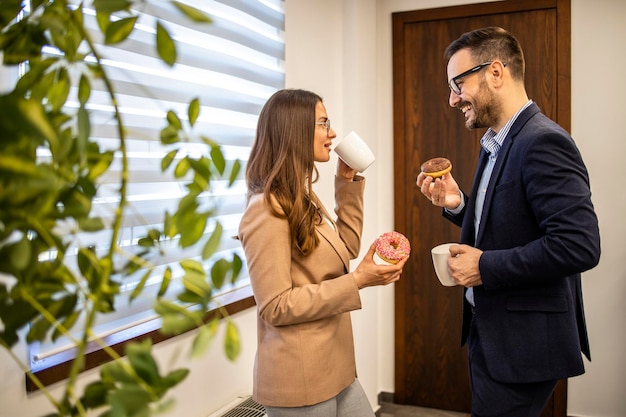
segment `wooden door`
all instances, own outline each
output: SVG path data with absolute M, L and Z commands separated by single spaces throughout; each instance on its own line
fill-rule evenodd
M 393 32 L 395 207 L 395 228 L 408 236 L 412 243 L 412 258 L 407 264 L 403 278 L 395 285 L 395 403 L 469 412 L 470 400 L 466 351 L 460 344 L 462 289 L 441 286 L 434 273 L 429 250 L 439 243 L 459 241 L 460 229 L 442 218 L 440 209 L 435 207 L 421 195 L 415 183 L 421 162 L 432 157 L 444 156 L 453 161 L 453 175 L 464 190 L 469 191 L 480 147 L 479 140 L 485 130 L 470 132 L 465 128 L 462 113 L 448 106 L 449 92 L 443 53 L 446 46 L 464 32 L 484 26 L 501 26 L 512 32 L 519 40 L 524 48 L 526 63 L 526 85 L 529 97 L 537 103 L 546 115 L 569 131 L 570 124 L 570 0 L 509 0 L 481 4 L 393 13 Z M 561 381 L 543 416 L 566 416 L 566 381 Z

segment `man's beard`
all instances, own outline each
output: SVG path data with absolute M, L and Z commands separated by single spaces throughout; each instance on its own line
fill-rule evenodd
M 484 81 L 481 83 L 480 94 L 476 96 L 472 105 L 472 109 L 474 113 L 474 117 L 466 120 L 465 127 L 470 130 L 480 128 L 488 128 L 495 125 L 498 119 L 498 115 L 501 110 L 501 106 L 493 93 L 489 90 Z

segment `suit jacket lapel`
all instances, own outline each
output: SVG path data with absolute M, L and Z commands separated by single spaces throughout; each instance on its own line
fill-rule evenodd
M 484 200 L 481 220 L 476 238 L 477 247 L 481 239 L 483 234 L 486 222 L 484 220 L 488 218 L 489 213 L 495 192 L 497 182 L 509 152 L 512 139 L 509 134 L 503 143 L 498 153 L 497 159 L 492 171 Z
M 472 185 L 472 189 L 470 193 L 469 198 L 466 204 L 466 210 L 464 224 L 465 226 L 462 231 L 461 243 L 467 243 L 471 245 L 475 245 L 475 237 L 474 218 L 475 214 L 476 198 L 481 176 L 488 159 L 488 154 L 482 147 L 479 154 L 479 159 L 477 167 L 474 174 Z
M 501 175 L 502 170 L 508 157 L 515 138 L 526 123 L 533 115 L 540 111 L 539 107 L 534 102 L 520 114 L 512 126 L 499 151 L 496 162 L 492 172 L 485 197 L 481 219 L 488 218 L 489 213 L 495 192 L 496 186 Z M 476 246 L 480 242 L 486 222 L 481 220 L 476 238 Z M 473 186 L 472 195 L 476 195 L 478 184 L 480 180 L 480 173 L 482 173 L 482 168 L 480 168 L 475 177 Z M 487 153 L 482 150 L 481 152 Z
M 323 219 L 321 224 L 316 226 L 316 229 L 325 240 L 330 244 L 342 261 L 345 267 L 347 273 L 350 271 L 350 261 L 349 254 L 345 247 L 344 243 L 341 239 L 337 231 L 337 226 L 323 206 L 321 210 L 327 218 L 333 224 L 334 228 L 329 225 L 325 218 Z

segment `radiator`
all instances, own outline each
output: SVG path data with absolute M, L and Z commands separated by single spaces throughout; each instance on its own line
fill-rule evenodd
M 239 397 L 220 409 L 213 413 L 207 417 L 267 417 L 264 407 L 253 400 L 251 396 L 242 396 L 244 397 Z

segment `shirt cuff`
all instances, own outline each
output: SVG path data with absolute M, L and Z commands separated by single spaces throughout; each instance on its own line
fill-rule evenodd
M 460 193 L 461 202 L 458 207 L 457 207 L 454 209 L 450 209 L 444 208 L 445 211 L 452 215 L 456 215 L 460 213 L 463 209 L 465 205 L 465 202 L 463 193 Z

